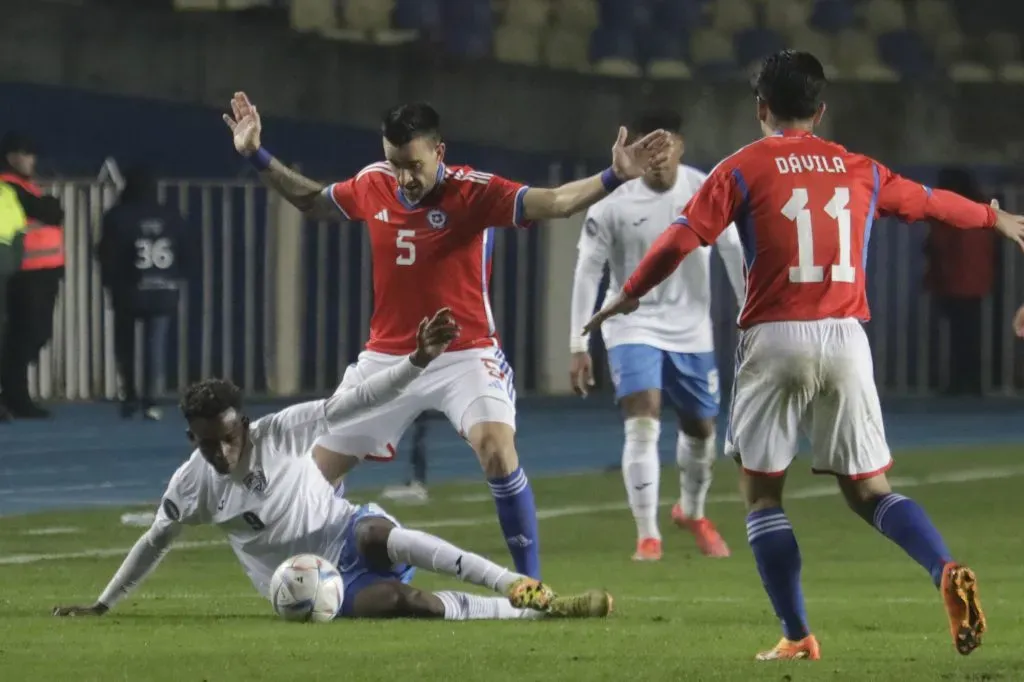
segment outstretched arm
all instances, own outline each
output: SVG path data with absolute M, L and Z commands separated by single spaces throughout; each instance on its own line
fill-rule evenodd
M 878 164 L 875 168 L 879 185 L 878 212 L 883 215 L 892 215 L 906 222 L 914 222 L 926 219 L 932 219 L 952 227 L 962 229 L 994 229 L 1024 250 L 1024 216 L 1012 214 L 1000 209 L 997 201 L 993 200 L 989 205 L 975 202 L 950 191 L 927 188 L 919 183 L 906 179 Z
M 639 176 L 648 168 L 665 162 L 670 145 L 669 135 L 664 130 L 657 130 L 630 145 L 626 145 L 627 130 L 622 126 L 612 150 L 612 165 L 602 173 L 580 180 L 567 183 L 555 188 L 531 188 L 526 191 L 523 201 L 525 220 L 532 221 L 567 217 L 586 209 L 607 195 L 623 183 Z
M 315 220 L 340 220 L 346 217 L 339 210 L 328 194 L 328 186 L 307 177 L 289 168 L 279 160 L 273 157 L 261 147 L 251 159 L 259 171 L 261 181 L 302 212 L 308 218 Z
M 159 517 L 154 523 L 132 548 L 113 577 L 96 602 L 90 606 L 80 606 L 58 607 L 53 610 L 55 616 L 102 615 L 112 608 L 122 599 L 129 594 L 153 571 L 169 550 L 174 539 L 180 531 L 180 524 L 163 522 Z
M 249 160 L 258 171 L 261 181 L 310 218 L 317 220 L 338 219 L 349 217 L 342 215 L 326 190 L 327 186 L 290 169 L 261 146 L 261 120 L 257 109 L 244 92 L 236 92 L 231 100 L 232 115 L 223 114 L 223 119 L 232 132 L 235 147 L 238 153 Z
M 932 189 L 894 173 L 883 166 L 877 165 L 879 187 L 878 208 L 879 214 L 896 217 L 908 223 L 931 219 L 958 229 L 981 229 L 994 227 L 997 220 L 997 210 L 991 206 L 976 202 L 946 190 Z

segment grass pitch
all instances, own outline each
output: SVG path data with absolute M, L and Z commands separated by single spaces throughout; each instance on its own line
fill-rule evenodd
M 561 592 L 604 586 L 615 594 L 617 612 L 608 620 L 581 622 L 336 622 L 319 627 L 278 622 L 267 603 L 259 598 L 215 529 L 189 529 L 156 573 L 115 611 L 99 619 L 55 619 L 48 614 L 57 603 L 92 603 L 141 531 L 120 525 L 121 509 L 0 518 L 0 679 L 173 681 L 350 680 L 625 681 L 629 680 L 750 681 L 852 680 L 856 682 L 970 680 L 1024 681 L 1024 539 L 1020 529 L 1024 469 L 1019 446 L 904 454 L 890 474 L 896 485 L 928 508 L 957 557 L 977 570 L 990 630 L 981 649 L 964 659 L 952 648 L 941 603 L 925 572 L 844 507 L 830 479 L 793 472 L 787 508 L 803 550 L 805 590 L 812 626 L 823 647 L 822 662 L 756 663 L 751 657 L 780 636 L 745 541 L 744 514 L 736 496 L 733 466 L 721 461 L 709 511 L 734 551 L 732 559 L 712 560 L 697 555 L 690 537 L 671 526 L 664 508 L 665 558 L 655 565 L 630 562 L 635 534 L 618 475 L 592 475 L 534 480 L 541 517 L 545 579 Z M 506 564 L 508 559 L 485 487 L 477 483 L 437 487 L 433 503 L 423 507 L 389 507 L 407 525 L 428 530 Z M 661 485 L 666 503 L 677 493 L 676 474 L 666 469 Z M 456 583 L 420 572 L 418 586 L 451 588 Z

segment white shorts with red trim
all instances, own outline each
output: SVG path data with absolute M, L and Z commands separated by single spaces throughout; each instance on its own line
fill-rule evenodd
M 400 438 L 422 412 L 432 410 L 443 412 L 459 433 L 465 437 L 473 426 L 482 422 L 504 422 L 514 429 L 516 420 L 514 374 L 501 349 L 496 346 L 449 352 L 439 357 L 394 400 L 352 418 L 317 440 L 317 444 L 336 452 L 376 461 L 386 461 L 394 458 Z M 368 377 L 404 360 L 406 356 L 389 355 L 365 350 L 359 356 L 358 361 L 347 369 L 338 390 L 360 383 Z
M 801 433 L 810 440 L 813 472 L 861 479 L 884 473 L 893 464 L 885 436 L 880 404 L 874 380 L 873 363 L 868 339 L 860 322 L 852 319 L 830 319 L 805 322 L 777 322 L 761 324 L 742 332 L 737 346 L 736 371 L 726 444 L 726 454 L 738 455 L 743 469 L 752 475 L 781 476 L 796 457 Z

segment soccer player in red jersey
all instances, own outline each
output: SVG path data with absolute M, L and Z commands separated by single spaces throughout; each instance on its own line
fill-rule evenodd
M 667 132 L 658 130 L 627 146 L 623 127 L 612 149 L 612 165 L 602 173 L 551 189 L 534 188 L 464 166 L 447 165 L 438 112 L 424 103 L 397 106 L 385 114 L 382 124 L 384 160 L 365 167 L 352 178 L 326 186 L 295 173 L 274 158 L 260 144 L 261 123 L 257 109 L 242 92 L 234 95 L 231 115 L 223 117 L 233 133 L 236 150 L 255 164 L 263 181 L 312 219 L 339 218 L 367 223 L 372 249 L 375 305 L 367 348 L 346 372 L 339 391 L 399 362 L 414 349 L 419 322 L 439 308 L 449 308 L 461 328 L 460 339 L 397 399 L 345 425 L 344 436 L 335 434 L 319 439 L 317 446 L 347 456 L 343 461 L 353 462 L 362 457 L 389 459 L 403 433 L 423 410 L 441 410 L 476 452 L 493 495 L 501 528 L 518 572 L 540 579 L 537 520 L 532 489 L 519 463 L 515 445 L 515 393 L 513 373 L 500 347 L 488 295 L 493 241 L 492 227 L 525 227 L 534 221 L 568 216 L 588 208 L 624 182 L 640 176 L 648 167 L 664 163 L 671 145 Z
M 800 580 L 801 560 L 796 538 L 782 507 L 784 474 L 796 454 L 801 430 L 811 439 L 813 471 L 835 475 L 849 507 L 928 570 L 945 603 L 955 646 L 965 656 L 979 645 L 985 626 L 973 571 L 954 561 L 940 534 L 917 502 L 893 492 L 885 476 L 892 463 L 884 433 L 869 344 L 861 325 L 869 316 L 865 287 L 866 250 L 875 215 L 894 216 L 908 223 L 930 218 L 964 229 L 994 228 L 1024 247 L 1024 218 L 901 178 L 881 164 L 812 134 L 826 110 L 821 95 L 826 82 L 820 61 L 807 52 L 784 51 L 766 58 L 755 81 L 756 111 L 765 136 L 719 163 L 670 229 L 657 240 L 616 298 L 586 326 L 592 330 L 611 315 L 635 311 L 639 298 L 670 275 L 689 252 L 714 242 L 727 225 L 736 222 L 746 253 L 747 299 L 740 313 L 737 365 L 726 448 L 741 464 L 742 489 L 748 506 L 747 534 L 764 586 L 783 627 L 782 641 L 757 659 L 820 658 L 820 648 L 808 625 Z

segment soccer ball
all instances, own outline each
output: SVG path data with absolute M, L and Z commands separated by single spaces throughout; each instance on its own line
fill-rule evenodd
M 287 559 L 274 571 L 270 588 L 270 598 L 276 613 L 284 620 L 298 622 L 327 622 L 333 620 L 340 611 L 343 602 L 344 586 L 340 573 L 332 563 L 321 557 L 311 554 L 300 554 Z

